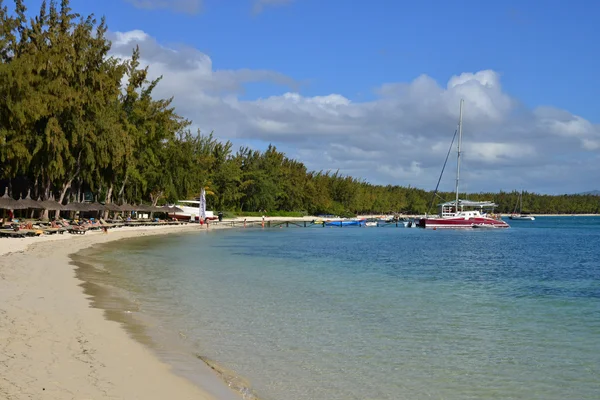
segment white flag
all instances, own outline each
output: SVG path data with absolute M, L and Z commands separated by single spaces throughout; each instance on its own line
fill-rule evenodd
M 203 187 L 201 190 L 199 208 L 199 214 L 201 219 L 204 220 L 206 217 L 206 201 L 205 190 Z

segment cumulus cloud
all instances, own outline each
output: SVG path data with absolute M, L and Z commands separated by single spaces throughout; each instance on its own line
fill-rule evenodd
M 143 9 L 169 9 L 178 12 L 193 14 L 197 13 L 201 10 L 202 6 L 202 0 L 124 0 L 127 2 L 138 8 Z
M 280 6 L 292 3 L 293 0 L 255 0 L 254 2 L 253 9 L 253 13 L 257 14 L 263 11 L 266 7 L 273 6 Z
M 576 192 L 595 188 L 600 150 L 600 126 L 567 111 L 549 107 L 527 108 L 503 90 L 499 74 L 492 70 L 458 73 L 442 85 L 424 74 L 410 81 L 383 83 L 374 89 L 375 101 L 359 102 L 335 93 L 307 97 L 298 92 L 298 81 L 279 72 L 267 70 L 219 70 L 214 68 L 210 57 L 193 48 L 162 45 L 142 31 L 113 33 L 113 54 L 127 58 L 136 44 L 140 46 L 144 63 L 149 65 L 151 76 L 165 75 L 156 95 L 166 97 L 174 96 L 177 109 L 204 131 L 215 131 L 217 136 L 241 144 L 273 143 L 293 157 L 300 158 L 310 169 L 336 170 L 377 183 L 408 185 L 430 189 L 434 187 L 457 124 L 460 98 L 465 100 L 464 114 L 462 187 L 469 191 L 526 189 L 544 192 Z M 244 85 L 250 82 L 269 82 L 279 88 L 272 96 L 254 99 L 244 99 Z M 443 189 L 453 190 L 454 164 L 449 164 Z

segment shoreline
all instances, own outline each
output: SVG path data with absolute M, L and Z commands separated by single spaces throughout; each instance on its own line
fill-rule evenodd
M 208 365 L 199 362 L 202 387 L 175 373 L 172 366 L 162 361 L 152 350 L 132 337 L 120 323 L 116 323 L 107 318 L 103 309 L 92 307 L 92 297 L 85 293 L 84 282 L 75 276 L 77 268 L 70 256 L 95 245 L 130 238 L 181 233 L 206 231 L 205 227 L 187 225 L 181 226 L 126 228 L 110 230 L 108 234 L 89 232 L 85 235 L 56 235 L 44 237 L 0 240 L 0 397 L 8 399 L 37 398 L 42 396 L 46 399 L 82 398 L 163 399 L 168 398 L 214 400 L 240 399 L 241 395 L 228 387 Z M 215 226 L 214 230 L 227 228 Z

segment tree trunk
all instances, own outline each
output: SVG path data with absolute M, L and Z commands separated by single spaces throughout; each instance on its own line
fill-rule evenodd
M 57 201 L 62 204 L 63 201 L 67 192 L 71 187 L 72 183 L 72 179 L 63 184 L 59 198 Z
M 119 191 L 118 198 L 120 199 L 121 203 L 124 203 L 124 197 L 123 199 L 125 187 L 127 183 L 128 179 L 128 176 L 126 175 L 122 185 Z
M 80 171 L 80 161 L 82 152 L 80 151 L 78 155 L 77 162 L 77 167 L 74 173 L 72 174 L 68 180 L 63 186 L 58 202 L 62 204 L 62 202 L 68 190 L 71 188 L 73 180 L 79 175 Z
M 113 188 L 113 184 L 111 183 L 109 186 L 109 188 L 106 197 L 105 204 L 107 204 L 111 203 L 112 200 L 111 200 Z M 109 213 L 109 212 L 110 211 L 106 210 L 103 215 L 103 219 L 108 219 Z
M 51 183 L 49 178 L 41 191 L 41 196 L 43 200 L 49 200 L 50 198 L 50 189 Z M 49 210 L 43 210 L 40 217 L 43 220 L 49 219 Z
M 155 207 L 157 204 L 158 200 L 162 197 L 163 193 L 164 192 L 159 192 L 156 196 L 155 198 L 151 192 L 150 194 L 152 205 L 153 206 Z

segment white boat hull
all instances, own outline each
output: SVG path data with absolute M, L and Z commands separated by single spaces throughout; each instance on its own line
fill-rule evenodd
M 189 220 L 198 221 L 200 212 L 199 202 L 191 201 L 185 201 L 182 203 L 178 203 L 177 207 L 183 211 L 179 212 L 168 212 L 169 217 L 179 220 Z M 206 217 L 210 219 L 214 219 L 215 217 L 213 211 L 208 211 L 208 209 L 205 213 Z
M 509 219 L 514 220 L 521 220 L 526 221 L 524 220 L 533 221 L 535 220 L 535 217 L 532 216 L 512 215 L 514 216 L 510 216 Z

